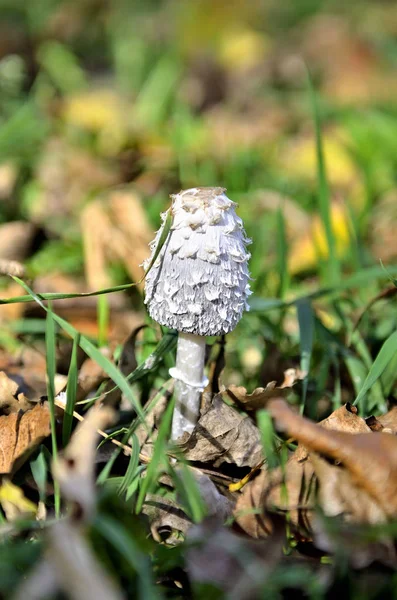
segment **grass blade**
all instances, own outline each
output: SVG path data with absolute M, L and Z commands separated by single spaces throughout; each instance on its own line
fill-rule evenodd
M 133 406 L 138 416 L 143 423 L 145 422 L 145 417 L 141 407 L 138 401 L 135 397 L 129 383 L 116 366 L 107 358 L 102 354 L 98 348 L 82 335 L 80 335 L 79 345 L 84 351 L 91 358 L 101 367 L 120 389 Z M 78 334 L 78 331 L 66 321 L 51 311 L 52 316 L 53 320 L 57 322 L 62 328 L 67 333 L 73 338 Z M 44 305 L 44 304 L 37 294 L 31 290 L 27 284 L 17 277 L 13 278 L 21 285 L 47 313 L 51 310 Z
M 47 308 L 46 329 L 46 333 L 45 337 L 46 345 L 46 360 L 47 382 L 47 393 L 50 415 L 52 450 L 52 456 L 53 460 L 56 460 L 58 452 L 57 445 L 55 407 L 55 390 L 54 385 L 56 370 L 56 351 L 55 324 L 52 311 L 50 307 Z M 55 514 L 59 518 L 60 510 L 60 492 L 58 484 L 55 480 L 54 483 Z
M 138 440 L 135 434 L 132 434 L 131 445 L 133 450 L 129 462 L 128 467 L 125 474 L 122 479 L 118 492 L 121 495 L 126 493 L 137 473 L 137 469 L 139 464 L 139 445 Z
M 188 465 L 181 461 L 178 466 L 178 471 L 170 464 L 171 477 L 172 477 L 176 490 L 187 513 L 194 523 L 198 523 L 202 521 L 208 513 L 207 508 L 201 494 L 196 480 L 191 469 Z
M 320 215 L 324 227 L 328 249 L 327 273 L 329 281 L 333 286 L 340 282 L 340 267 L 336 250 L 336 244 L 332 224 L 330 194 L 327 179 L 322 140 L 320 116 L 318 104 L 315 92 L 309 71 L 307 71 L 310 96 L 315 129 L 317 164 L 318 198 Z
M 310 367 L 314 336 L 314 313 L 310 301 L 306 300 L 301 300 L 296 304 L 300 339 L 300 351 L 301 355 L 300 368 L 306 374 L 303 382 L 301 412 L 303 413 L 305 407 L 307 394 L 308 383 L 308 379 Z
M 355 405 L 361 402 L 373 385 L 380 377 L 397 352 L 397 330 L 389 336 L 383 344 L 367 376 L 361 389 L 354 402 Z
M 73 412 L 75 407 L 78 377 L 77 352 L 80 341 L 80 334 L 78 333 L 74 338 L 72 351 L 68 375 L 66 391 L 66 404 L 63 419 L 62 440 L 64 448 L 69 441 L 72 429 L 73 419 Z
M 46 493 L 47 475 L 47 464 L 44 453 L 42 446 L 36 458 L 30 461 L 30 466 L 34 480 L 36 484 L 39 491 L 39 497 L 41 502 L 45 502 Z
M 277 270 L 279 275 L 278 298 L 283 299 L 288 291 L 290 277 L 289 276 L 287 260 L 288 260 L 288 246 L 286 232 L 284 215 L 283 211 L 280 207 L 277 212 Z
M 97 311 L 98 333 L 98 346 L 103 347 L 107 345 L 108 332 L 109 324 L 109 304 L 108 299 L 106 295 L 100 295 L 97 300 Z
M 272 420 L 269 412 L 265 410 L 260 410 L 257 414 L 257 423 L 260 430 L 263 449 L 267 464 L 269 469 L 273 469 L 279 466 L 279 460 L 276 452 L 274 443 L 275 439 L 275 433 Z
M 158 436 L 154 446 L 153 456 L 146 471 L 146 475 L 141 484 L 136 505 L 136 512 L 139 513 L 142 508 L 146 494 L 151 490 L 156 481 L 160 469 L 164 463 L 166 456 L 167 441 L 169 434 L 175 401 L 174 397 L 169 403 L 163 416 L 161 424 L 158 431 Z
M 137 574 L 139 582 L 139 593 L 138 597 L 142 600 L 160 600 L 160 596 L 155 587 L 152 575 L 150 562 L 148 558 L 137 545 L 131 535 L 123 527 L 119 522 L 109 516 L 99 515 L 95 521 L 95 527 L 100 534 L 116 549 L 121 553 Z

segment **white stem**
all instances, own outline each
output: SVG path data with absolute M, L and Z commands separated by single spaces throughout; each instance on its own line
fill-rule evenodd
M 208 382 L 204 375 L 205 349 L 205 337 L 192 334 L 183 333 L 179 333 L 178 340 L 176 364 L 175 368 L 170 369 L 170 375 L 176 379 L 176 383 L 174 392 L 176 400 L 173 418 L 171 439 L 176 440 L 182 436 L 184 432 L 192 433 L 200 415 L 200 405 L 201 395 Z

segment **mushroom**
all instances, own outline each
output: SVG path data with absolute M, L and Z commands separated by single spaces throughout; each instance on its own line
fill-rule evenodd
M 246 297 L 250 294 L 247 245 L 251 241 L 246 237 L 242 221 L 236 214 L 235 209 L 237 205 L 226 196 L 224 187 L 200 187 L 186 190 L 171 196 L 172 202 L 171 210 L 172 222 L 170 230 L 156 260 L 147 273 L 145 302 L 151 317 L 162 325 L 175 329 L 179 332 L 177 351 L 176 366 L 170 370 L 170 375 L 176 380 L 175 391 L 176 402 L 174 411 L 171 437 L 175 441 L 186 432 L 192 433 L 200 414 L 200 397 L 209 380 L 204 375 L 205 349 L 205 337 L 225 334 L 233 330 L 241 318 L 244 310 L 249 310 Z M 154 257 L 169 211 L 162 215 L 163 224 L 150 246 Z M 144 267 L 151 265 L 150 257 Z

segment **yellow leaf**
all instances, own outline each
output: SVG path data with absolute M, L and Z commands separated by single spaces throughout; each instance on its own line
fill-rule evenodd
M 328 245 L 324 227 L 319 215 L 315 215 L 312 220 L 309 230 L 303 233 L 302 236 L 295 240 L 290 249 L 288 266 L 290 274 L 296 274 L 315 267 L 320 256 L 323 260 L 328 257 Z M 331 208 L 331 220 L 332 228 L 336 244 L 336 251 L 339 258 L 344 255 L 350 244 L 350 235 L 348 222 L 348 218 L 345 208 L 341 205 L 336 203 L 332 203 Z
M 269 42 L 264 35 L 248 28 L 235 31 L 226 31 L 220 42 L 219 55 L 219 60 L 222 65 L 229 69 L 238 69 L 243 70 L 252 68 L 262 63 L 265 54 L 269 47 Z
M 35 517 L 37 510 L 37 506 L 25 497 L 23 491 L 9 480 L 5 480 L 0 487 L 0 503 L 5 513 L 8 520 L 13 520 L 21 516 L 28 517 Z
M 353 160 L 349 154 L 343 142 L 343 133 L 334 131 L 323 134 L 323 148 L 328 180 L 331 186 L 348 187 L 356 183 L 359 178 L 358 173 Z M 290 175 L 310 180 L 314 182 L 317 177 L 317 161 L 315 140 L 313 135 L 313 137 L 301 139 L 293 143 L 287 150 L 286 154 L 282 160 Z
M 128 129 L 128 123 L 126 127 L 126 115 L 128 115 L 128 104 L 120 97 L 110 90 L 104 89 L 100 89 L 87 92 L 80 93 L 70 96 L 65 102 L 63 109 L 63 117 L 66 123 L 98 135 L 99 144 L 102 151 L 107 154 L 115 153 L 122 147 L 126 140 Z

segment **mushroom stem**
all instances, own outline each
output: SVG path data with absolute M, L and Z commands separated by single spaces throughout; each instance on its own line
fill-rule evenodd
M 176 400 L 173 418 L 171 439 L 176 440 L 182 436 L 184 432 L 192 433 L 200 415 L 200 405 L 201 395 L 209 380 L 204 375 L 205 351 L 205 337 L 193 334 L 180 332 L 178 339 L 176 367 L 170 369 L 170 375 L 176 379 L 176 383 L 174 392 Z

